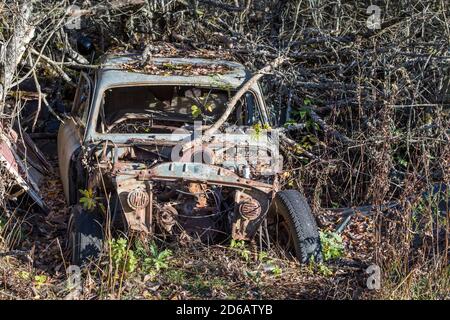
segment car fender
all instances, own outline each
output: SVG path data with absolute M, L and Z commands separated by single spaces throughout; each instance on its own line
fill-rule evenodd
M 70 201 L 70 183 L 69 170 L 73 153 L 81 146 L 82 142 L 82 138 L 77 125 L 73 118 L 67 118 L 64 122 L 60 127 L 58 133 L 57 142 L 60 176 L 63 184 L 63 188 L 67 203 L 71 202 Z

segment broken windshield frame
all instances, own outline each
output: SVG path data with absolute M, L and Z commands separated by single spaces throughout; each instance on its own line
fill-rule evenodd
M 105 91 L 111 88 L 118 87 L 127 87 L 143 85 L 192 85 L 209 88 L 217 88 L 219 87 L 208 83 L 204 83 L 203 80 L 199 82 L 177 81 L 172 81 L 163 77 L 159 82 L 155 80 L 149 81 L 143 81 L 123 82 L 107 85 L 103 85 L 104 80 L 102 75 L 98 76 L 96 72 L 94 87 L 88 121 L 83 140 L 83 143 L 92 143 L 107 140 L 117 143 L 126 143 L 131 139 L 135 138 L 143 140 L 176 143 L 191 135 L 188 133 L 156 134 L 125 134 L 97 133 L 96 126 L 103 96 Z M 265 108 L 265 102 L 262 96 L 259 84 L 254 84 L 248 91 L 252 93 L 255 97 L 257 107 L 263 124 L 270 124 L 268 119 L 267 112 Z M 234 91 L 239 87 L 231 86 L 231 90 Z
M 167 134 L 172 131 L 161 129 L 166 123 L 171 130 L 191 125 L 196 121 L 202 120 L 204 126 L 208 126 L 217 121 L 226 109 L 226 104 L 236 91 L 208 86 L 185 84 L 133 84 L 108 87 L 98 95 L 100 101 L 96 117 L 95 129 L 96 133 L 108 135 L 112 134 L 116 135 Z M 264 114 L 261 109 L 257 94 L 250 89 L 235 108 L 234 114 L 229 117 L 233 120 L 228 122 L 229 125 L 250 126 L 258 122 L 265 123 Z M 130 130 L 122 133 L 117 127 L 124 129 L 128 126 L 135 128 L 144 128 L 140 131 Z M 155 122 L 160 130 L 150 130 Z M 159 87 L 162 90 L 154 90 Z

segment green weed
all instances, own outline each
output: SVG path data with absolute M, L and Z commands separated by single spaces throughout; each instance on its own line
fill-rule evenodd
M 230 248 L 235 250 L 238 254 L 240 256 L 246 261 L 249 261 L 250 259 L 250 251 L 246 248 L 245 241 L 241 241 L 232 239 L 230 244 Z
M 339 234 L 332 232 L 327 231 L 325 232 L 320 231 L 320 238 L 322 247 L 322 251 L 323 255 L 325 261 L 333 260 L 342 257 L 344 253 L 344 247 L 342 238 Z
M 145 257 L 143 263 L 143 270 L 150 274 L 155 274 L 159 271 L 163 269 L 168 269 L 169 265 L 168 260 L 172 255 L 172 251 L 169 249 L 165 249 L 159 252 L 157 245 L 153 242 L 150 246 L 150 256 Z
M 128 243 L 127 239 L 123 238 L 117 238 L 119 239 L 114 239 L 110 241 L 111 255 L 111 259 L 116 270 L 120 270 L 125 272 L 130 273 L 134 272 L 137 266 L 138 261 L 136 257 L 135 252 L 128 247 Z
M 90 211 L 98 207 L 103 211 L 101 212 L 105 212 L 105 210 L 104 205 L 100 202 L 102 198 L 100 197 L 95 197 L 94 191 L 90 188 L 85 190 L 80 189 L 79 192 L 80 192 L 82 196 L 79 201 L 82 205 L 84 209 Z

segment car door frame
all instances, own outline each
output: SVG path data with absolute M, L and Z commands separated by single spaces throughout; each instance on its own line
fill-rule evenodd
M 92 80 L 88 74 L 84 72 L 81 72 L 71 110 L 60 127 L 58 133 L 58 155 L 60 175 L 66 200 L 70 206 L 72 205 L 76 198 L 74 194 L 77 190 L 73 190 L 77 183 L 76 181 L 78 173 L 73 170 L 74 165 L 77 160 L 75 156 L 78 152 L 83 143 L 89 114 L 92 102 L 93 92 L 93 84 Z M 81 102 L 80 100 L 85 82 L 88 86 L 88 91 L 87 102 L 85 106 L 81 118 L 78 113 Z

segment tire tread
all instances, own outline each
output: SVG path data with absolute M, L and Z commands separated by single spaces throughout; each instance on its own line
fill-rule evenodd
M 321 262 L 322 260 L 321 248 L 319 231 L 315 220 L 307 201 L 303 195 L 296 190 L 282 190 L 277 193 L 275 201 L 279 201 L 276 210 L 285 212 L 280 212 L 288 222 L 294 235 L 294 245 L 297 257 L 301 263 L 307 263 L 314 257 L 315 262 Z M 279 207 L 281 203 L 281 208 Z

